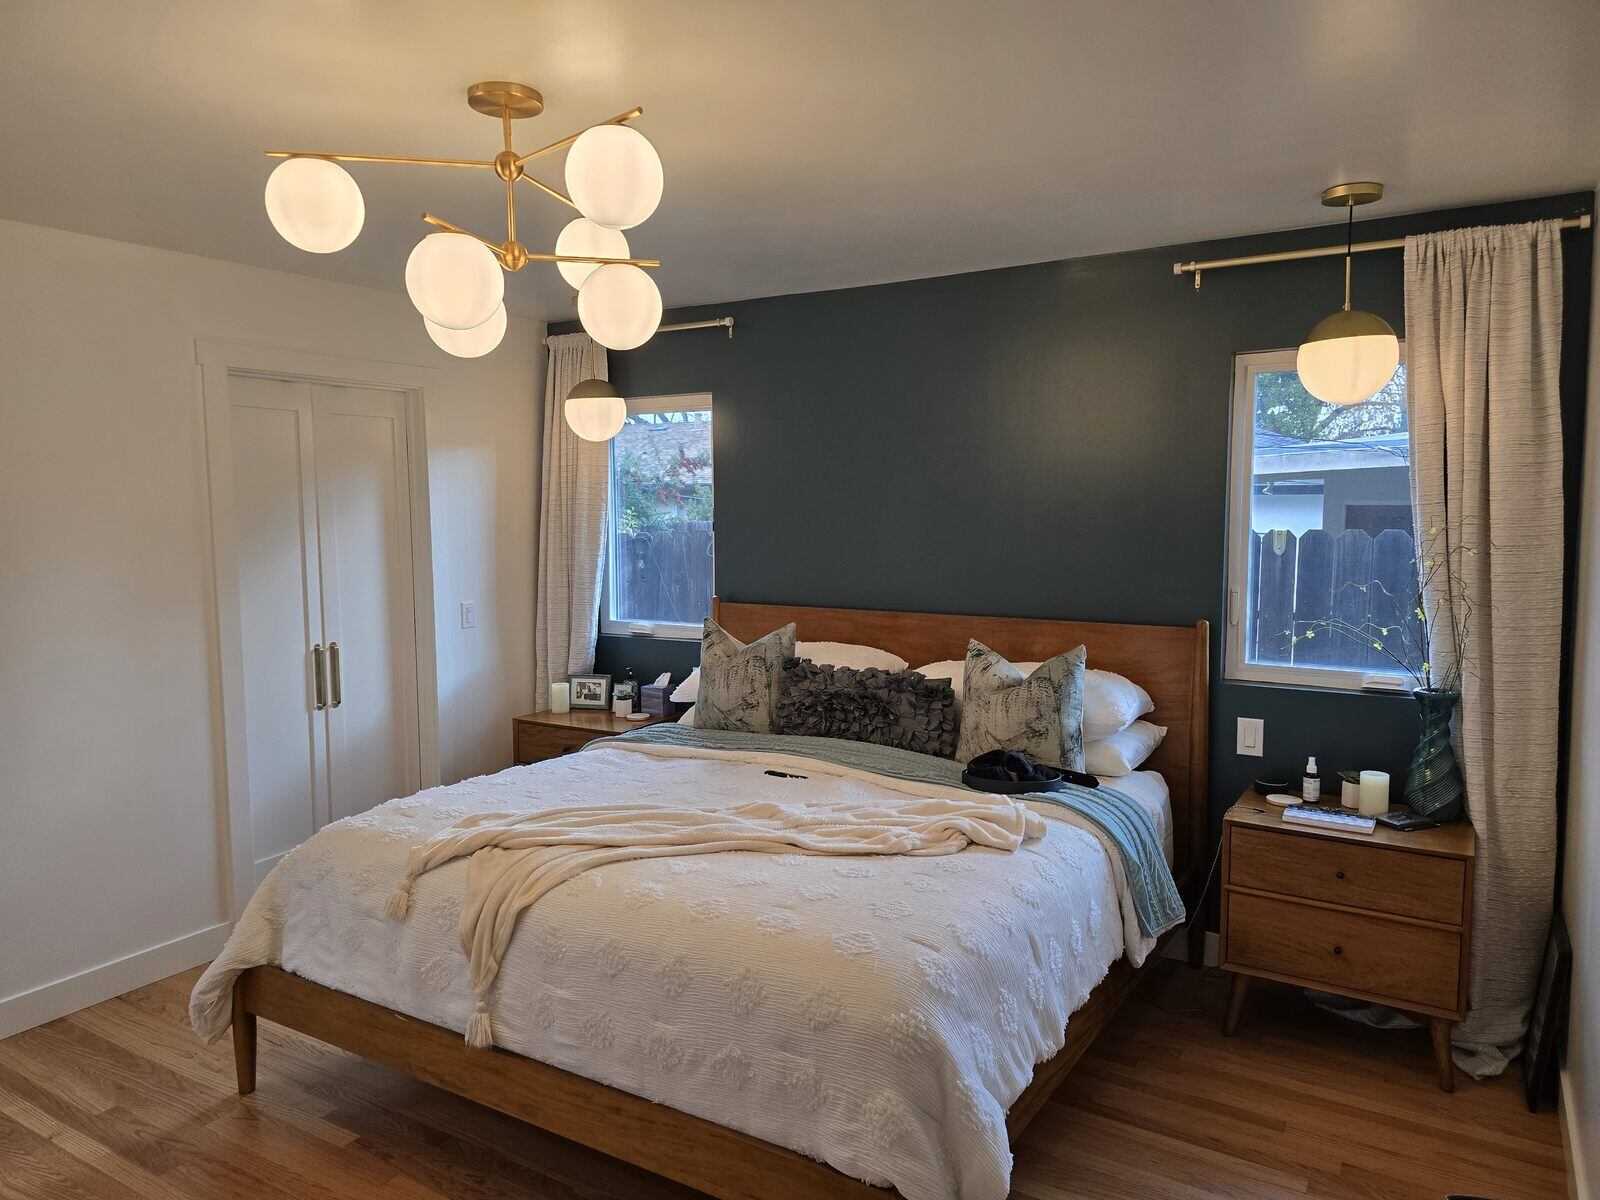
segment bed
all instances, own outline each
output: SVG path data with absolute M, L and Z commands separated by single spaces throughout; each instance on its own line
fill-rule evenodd
M 465 958 L 451 944 L 465 863 L 420 878 L 405 930 L 384 926 L 380 904 L 404 846 L 466 812 L 507 805 L 507 797 L 580 796 L 601 786 L 694 793 L 779 787 L 768 770 L 800 763 L 817 787 L 873 789 L 884 781 L 788 754 L 604 744 L 576 755 L 396 801 L 321 832 L 284 861 L 282 878 L 265 881 L 227 948 L 196 988 L 196 1028 L 212 1037 L 231 1022 L 241 1094 L 255 1089 L 255 1022 L 262 1016 L 718 1197 L 925 1197 L 1006 1194 L 1012 1144 L 1124 998 L 1155 949 L 1127 923 L 1099 913 L 1119 904 L 1110 856 L 1080 828 L 1058 823 L 1037 846 L 1011 856 L 975 847 L 947 859 L 862 860 L 739 853 L 609 866 L 565 883 L 525 914 L 503 969 L 496 1050 L 472 1050 L 462 1041 Z M 714 617 L 744 641 L 794 620 L 802 638 L 875 645 L 915 663 L 960 657 L 970 636 L 1021 662 L 1086 643 L 1092 665 L 1135 678 L 1150 694 L 1168 735 L 1130 790 L 1143 805 L 1166 806 L 1172 876 L 1191 905 L 1201 880 L 1206 784 L 1208 626 L 1156 627 L 745 604 L 716 600 Z M 989 980 L 995 989 L 986 1001 L 946 961 Z M 979 945 L 1006 926 L 1017 950 Z

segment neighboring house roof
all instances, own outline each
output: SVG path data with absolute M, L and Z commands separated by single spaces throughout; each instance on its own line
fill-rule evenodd
M 1409 434 L 1405 431 L 1328 441 L 1305 441 L 1259 428 L 1255 429 L 1253 469 L 1256 474 L 1283 474 L 1355 469 L 1389 468 L 1409 465 Z
M 712 423 L 708 421 L 693 421 L 659 424 L 629 421 L 615 438 L 617 452 L 635 456 L 646 470 L 661 471 L 677 460 L 680 450 L 690 458 L 710 453 L 712 446 Z

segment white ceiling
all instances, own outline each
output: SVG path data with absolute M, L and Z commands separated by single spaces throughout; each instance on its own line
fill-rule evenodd
M 464 0 L 451 4 L 396 0 L 5 0 L 0 18 L 0 216 L 397 291 L 423 208 L 499 239 L 504 195 L 489 173 L 403 166 L 353 166 L 368 206 L 363 236 L 340 255 L 305 255 L 277 238 L 262 209 L 267 147 L 486 158 L 498 148 L 496 124 L 466 108 L 463 90 L 476 79 L 520 79 L 544 91 L 546 114 L 517 126 L 519 149 L 538 146 L 637 104 L 668 171 L 665 199 L 653 220 L 629 234 L 635 252 L 665 260 L 657 277 L 669 306 L 929 276 L 1324 222 L 1315 194 L 1337 180 L 1377 178 L 1389 185 L 1382 211 L 1399 212 L 1591 187 L 1600 175 L 1600 4 L 1592 0 L 1124 0 L 1043 3 L 876 0 Z M 551 319 L 572 316 L 571 293 L 550 266 L 532 265 L 507 283 L 511 309 Z M 549 248 L 571 210 L 524 189 L 520 231 L 531 248 Z M 537 163 L 558 187 L 560 156 Z

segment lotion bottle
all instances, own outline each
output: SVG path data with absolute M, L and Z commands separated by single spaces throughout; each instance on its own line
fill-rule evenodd
M 1321 800 L 1321 783 L 1315 757 L 1308 757 L 1302 782 L 1302 801 L 1307 804 L 1315 804 Z

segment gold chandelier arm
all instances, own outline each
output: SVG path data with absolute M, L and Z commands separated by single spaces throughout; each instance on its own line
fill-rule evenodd
M 598 256 L 564 255 L 528 252 L 527 257 L 529 261 L 560 263 L 584 263 L 604 265 L 616 264 L 629 265 L 645 268 L 656 268 L 661 266 L 661 260 L 636 258 L 618 258 Z
M 534 159 L 565 148 L 574 142 L 586 130 L 581 130 L 576 133 L 519 157 L 516 161 L 520 165 Z M 599 124 L 622 124 L 643 115 L 643 107 L 636 106 L 629 110 Z
M 555 188 L 540 181 L 524 173 L 521 178 L 546 194 L 576 210 L 577 206 L 568 196 Z
M 388 156 L 331 153 L 289 150 L 266 150 L 265 156 L 278 158 L 305 157 L 337 161 L 367 163 L 381 163 L 493 169 L 494 161 L 465 160 L 441 158 Z
M 506 259 L 505 252 L 500 245 L 431 213 L 424 212 L 421 219 L 443 231 L 467 235 L 479 241 L 495 253 L 496 257 L 504 264 Z

